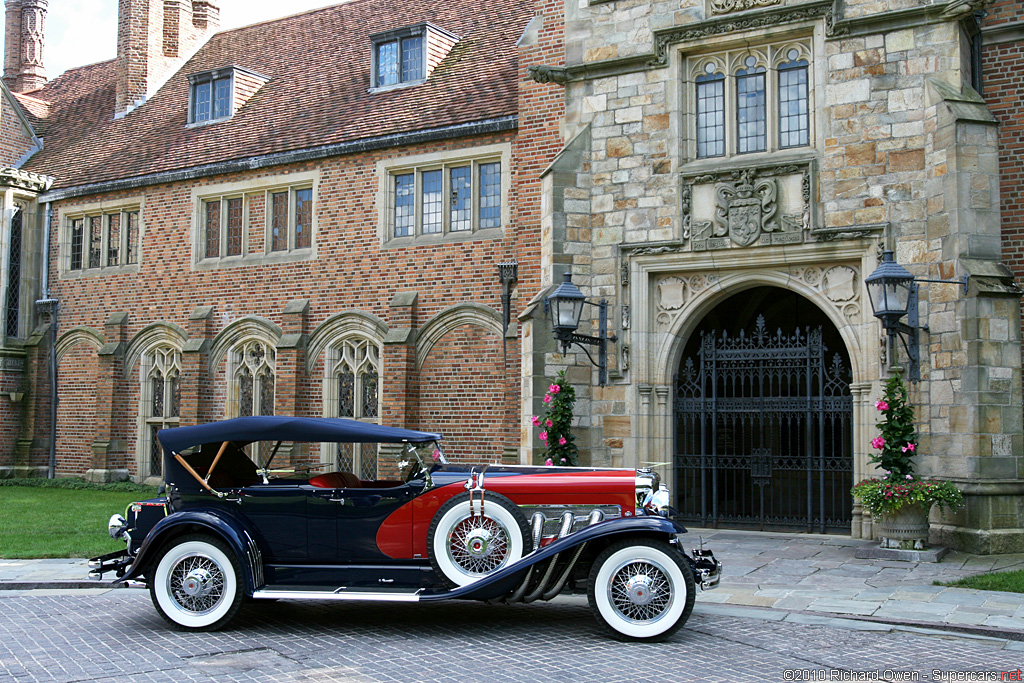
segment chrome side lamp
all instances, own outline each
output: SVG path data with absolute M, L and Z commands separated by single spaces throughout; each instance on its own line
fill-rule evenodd
M 572 272 L 566 272 L 562 283 L 545 298 L 545 306 L 550 316 L 554 338 L 561 346 L 562 354 L 566 353 L 572 343 L 579 345 L 593 365 L 597 367 L 599 372 L 599 386 L 605 386 L 607 382 L 607 343 L 617 341 L 616 335 L 607 333 L 607 301 L 603 298 L 596 304 L 587 300 L 583 293 L 571 281 Z M 582 315 L 584 304 L 598 307 L 598 337 L 576 334 Z M 599 349 L 596 363 L 585 346 L 595 346 Z
M 961 279 L 951 280 L 916 278 L 895 260 L 893 251 L 885 250 L 882 256 L 882 262 L 865 280 L 874 316 L 880 319 L 889 338 L 890 354 L 895 347 L 895 339 L 899 338 L 909 358 L 908 379 L 914 382 L 920 381 L 920 369 L 919 330 L 929 331 L 928 325 L 920 325 L 918 306 L 918 282 L 961 284 L 966 295 L 970 276 L 966 275 Z M 907 323 L 901 322 L 906 315 Z

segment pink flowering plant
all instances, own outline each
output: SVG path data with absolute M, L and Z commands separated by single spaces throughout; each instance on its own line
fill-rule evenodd
M 876 401 L 875 408 L 882 415 L 877 425 L 881 433 L 870 442 L 874 452 L 869 460 L 885 471 L 884 476 L 865 480 L 853 487 L 852 494 L 872 516 L 895 513 L 906 505 L 917 505 L 929 508 L 935 503 L 942 509 L 957 509 L 963 506 L 962 494 L 951 481 L 915 478 L 913 460 L 917 447 L 917 434 L 906 388 L 899 373 L 894 373 L 886 383 L 883 399 Z
M 577 462 L 578 450 L 571 429 L 575 399 L 575 389 L 566 381 L 565 371 L 561 371 L 553 383 L 548 388 L 543 399 L 546 409 L 545 416 L 531 416 L 533 426 L 542 427 L 542 431 L 537 435 L 544 446 L 540 451 L 540 456 L 546 465 L 575 466 Z

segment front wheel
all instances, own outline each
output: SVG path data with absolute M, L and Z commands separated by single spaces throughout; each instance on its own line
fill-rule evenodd
M 224 627 L 237 612 L 242 602 L 243 592 L 240 582 L 241 574 L 239 565 L 233 554 L 221 541 L 205 535 L 192 535 L 173 540 L 162 551 L 149 584 L 152 600 L 159 613 L 177 628 L 209 632 Z
M 682 554 L 663 542 L 647 539 L 631 539 L 612 544 L 601 553 L 593 563 L 589 578 L 588 597 L 591 609 L 596 619 L 609 634 L 621 640 L 660 641 L 675 633 L 687 620 L 692 610 L 695 596 L 695 583 L 691 570 Z

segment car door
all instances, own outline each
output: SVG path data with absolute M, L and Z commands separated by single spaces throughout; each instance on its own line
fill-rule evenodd
M 243 488 L 239 503 L 239 510 L 249 521 L 262 543 L 265 555 L 264 560 L 268 562 L 295 561 L 305 561 L 309 560 L 307 498 L 310 487 L 284 482 L 272 482 L 268 484 L 257 484 Z
M 414 498 L 421 489 L 403 483 L 399 486 L 384 488 L 348 488 L 331 490 L 332 495 L 325 497 L 334 503 L 333 516 L 335 522 L 336 560 L 341 563 L 373 563 L 392 559 L 377 547 L 377 533 L 382 523 L 394 512 Z M 411 540 L 411 514 L 408 529 L 398 531 L 407 534 Z

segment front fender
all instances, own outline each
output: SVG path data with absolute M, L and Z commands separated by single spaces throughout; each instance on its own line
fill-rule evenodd
M 147 535 L 136 557 L 124 575 L 115 584 L 137 578 L 150 565 L 157 560 L 159 551 L 167 539 L 173 537 L 185 527 L 198 528 L 227 543 L 241 563 L 244 584 L 247 596 L 263 585 L 262 557 L 253 536 L 242 521 L 218 509 L 191 509 L 171 514 L 159 521 Z
M 494 599 L 507 593 L 521 580 L 529 567 L 550 559 L 559 553 L 573 549 L 590 541 L 613 542 L 622 537 L 635 536 L 660 537 L 671 541 L 677 534 L 686 533 L 685 527 L 675 521 L 658 516 L 616 518 L 589 526 L 559 539 L 525 556 L 518 561 L 473 583 L 447 591 L 420 594 L 420 601 L 434 601 L 450 599 Z

